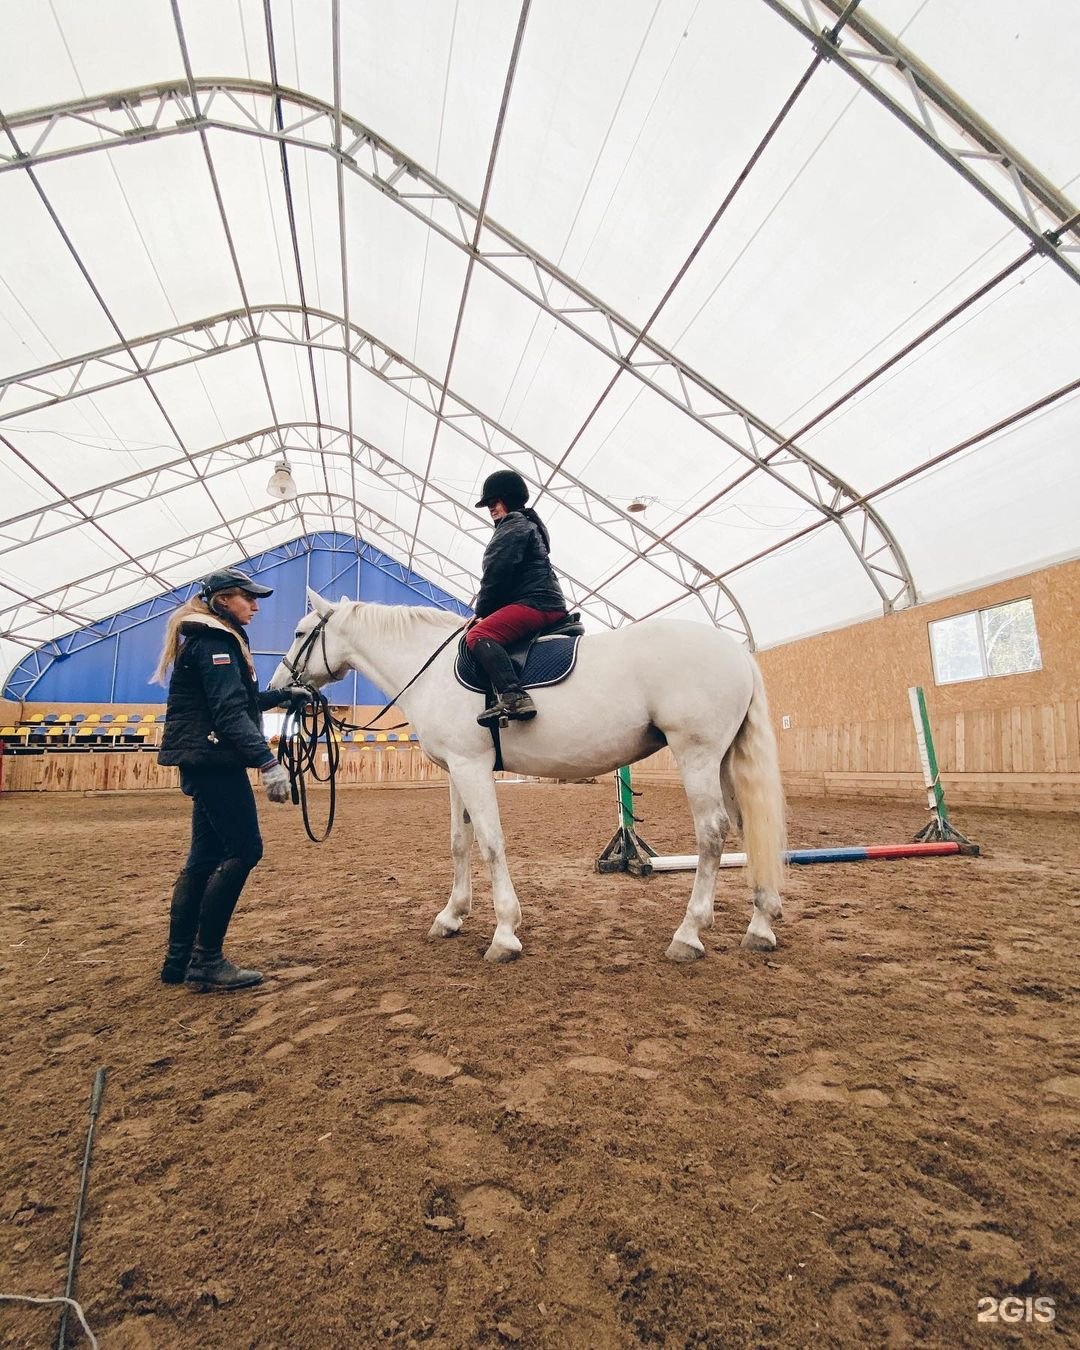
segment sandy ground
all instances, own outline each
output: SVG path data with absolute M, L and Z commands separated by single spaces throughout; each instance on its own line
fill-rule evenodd
M 430 943 L 424 935 L 449 891 L 448 802 L 442 789 L 346 793 L 330 843 L 308 845 L 291 809 L 263 811 L 268 853 L 241 903 L 228 948 L 269 975 L 261 989 L 226 997 L 161 986 L 157 979 L 169 891 L 186 839 L 186 804 L 178 794 L 88 799 L 30 795 L 1 799 L 0 986 L 5 1034 L 0 1162 L 0 1290 L 39 1294 L 62 1291 L 94 1070 L 108 1066 L 83 1230 L 78 1292 L 103 1349 L 376 1346 L 958 1346 L 1046 1338 L 1078 1345 L 1080 1061 L 1076 1031 L 1078 866 L 1076 821 L 969 811 L 961 821 L 987 857 L 791 869 L 780 948 L 768 959 L 739 950 L 749 910 L 741 873 L 724 873 L 705 961 L 674 967 L 661 956 L 689 896 L 687 875 L 597 877 L 591 866 L 614 827 L 612 784 L 500 788 L 512 867 L 524 908 L 524 959 L 498 968 L 480 959 L 493 927 L 486 879 L 462 938 Z M 904 841 L 922 823 L 918 805 L 791 803 L 793 845 Z M 647 789 L 642 834 L 664 852 L 692 850 L 687 811 L 678 789 Z M 0 1303 L 0 1341 L 35 1349 L 55 1340 L 55 1313 Z M 979 1299 L 1054 1298 L 1053 1324 L 979 1325 Z

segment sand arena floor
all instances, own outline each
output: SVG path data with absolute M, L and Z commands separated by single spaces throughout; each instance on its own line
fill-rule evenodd
M 741 872 L 723 874 L 707 959 L 685 968 L 661 957 L 690 892 L 687 875 L 597 877 L 591 865 L 613 829 L 612 785 L 509 785 L 500 789 L 511 863 L 524 909 L 524 959 L 502 968 L 481 961 L 493 925 L 486 879 L 462 938 L 430 943 L 424 935 L 449 891 L 448 806 L 444 790 L 349 791 L 330 843 L 309 846 L 292 811 L 263 809 L 268 855 L 250 883 L 230 935 L 230 952 L 268 973 L 259 990 L 209 997 L 157 983 L 170 883 L 181 858 L 188 818 L 180 794 L 87 799 L 56 795 L 0 799 L 0 978 L 5 1050 L 0 1151 L 0 1290 L 40 1294 L 61 1292 L 94 1070 L 108 1066 L 83 1229 L 79 1293 L 104 1350 L 404 1346 L 954 1346 L 1057 1336 L 1056 1344 L 1080 1344 L 1078 946 L 1080 871 L 1075 820 L 964 811 L 961 826 L 988 849 L 987 857 L 792 869 L 780 948 L 768 959 L 739 950 L 749 910 Z M 792 845 L 903 841 L 922 823 L 918 805 L 791 802 Z M 692 850 L 687 809 L 678 788 L 647 789 L 642 833 L 663 852 Z M 978 1299 L 1011 1295 L 1055 1298 L 1053 1325 L 979 1326 Z M 38 1348 L 55 1340 L 56 1314 L 0 1303 L 0 1342 Z

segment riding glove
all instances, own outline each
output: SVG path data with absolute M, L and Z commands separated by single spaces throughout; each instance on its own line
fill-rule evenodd
M 285 803 L 291 798 L 289 774 L 281 764 L 275 763 L 262 769 L 261 774 L 267 796 L 272 803 Z
M 280 691 L 282 696 L 291 706 L 298 707 L 306 705 L 313 700 L 314 696 L 311 690 L 307 686 L 300 684 L 290 684 Z

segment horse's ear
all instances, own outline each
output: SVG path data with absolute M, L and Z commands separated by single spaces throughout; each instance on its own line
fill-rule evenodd
M 327 620 L 333 611 L 334 607 L 330 602 L 326 600 L 310 587 L 307 587 L 307 598 L 312 610 L 322 618 Z
M 342 595 L 339 602 L 338 601 L 339 605 L 343 605 L 351 603 L 348 596 Z

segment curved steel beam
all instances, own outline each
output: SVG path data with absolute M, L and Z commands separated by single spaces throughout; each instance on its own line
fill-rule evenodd
M 851 505 L 863 518 L 853 530 L 842 524 L 841 531 L 878 594 L 885 612 L 917 599 L 916 585 L 899 545 L 874 507 L 859 506 L 859 494 L 847 483 L 581 285 L 358 120 L 312 96 L 257 81 L 238 79 L 194 79 L 189 86 L 156 84 L 11 115 L 5 121 L 31 148 L 18 155 L 0 156 L 2 172 L 122 145 L 211 129 L 239 133 L 326 154 L 407 211 L 677 408 L 764 474 L 776 480 L 816 512 L 840 524 Z M 278 121 L 284 106 L 290 116 Z
M 72 495 L 62 504 L 42 507 L 0 521 L 0 557 L 32 543 L 57 539 L 84 526 L 90 516 L 96 523 L 148 500 L 160 501 L 199 482 L 206 482 L 250 464 L 281 457 L 283 440 L 287 440 L 290 453 L 307 450 L 313 458 L 343 459 L 418 505 L 424 478 L 384 451 L 343 428 L 322 423 L 302 422 L 269 427 L 155 466 Z M 471 506 L 467 495 L 464 500 L 428 481 L 424 510 L 473 540 L 480 551 L 486 546 L 491 532 L 491 519 Z M 422 537 L 417 541 L 416 558 L 424 564 L 424 576 L 456 585 L 465 597 L 473 595 L 479 584 L 479 574 L 426 543 Z M 608 628 L 634 621 L 630 613 L 602 597 L 592 598 L 592 587 L 559 567 L 572 608 L 582 608 Z M 377 530 L 389 549 L 401 549 L 412 534 L 376 510 L 358 505 L 365 527 Z M 317 499 L 349 500 L 343 494 L 298 494 L 300 508 Z M 22 597 L 28 603 L 43 597 Z
M 1080 282 L 1080 217 L 1072 203 L 917 57 L 863 11 L 850 16 L 840 45 L 811 23 L 809 4 L 795 0 L 764 0 L 765 4 L 810 42 L 818 53 L 840 68 L 958 173 L 1032 242 L 1038 252 L 1061 268 L 1074 282 Z M 815 0 L 824 19 L 838 16 L 845 7 L 841 0 Z M 895 77 L 889 90 L 872 77 L 883 69 Z
M 546 482 L 546 491 L 562 506 L 677 585 L 681 592 L 697 596 L 711 622 L 753 645 L 749 624 L 737 598 L 722 584 L 715 581 L 714 571 L 616 506 L 474 406 L 444 390 L 440 382 L 354 325 L 347 329 L 341 317 L 324 311 L 278 306 L 230 312 L 57 363 L 0 381 L 0 423 L 82 396 L 258 343 L 271 342 L 325 349 L 344 356 L 496 460 L 510 464 L 537 488 Z M 121 353 L 136 354 L 141 374 L 118 362 Z

